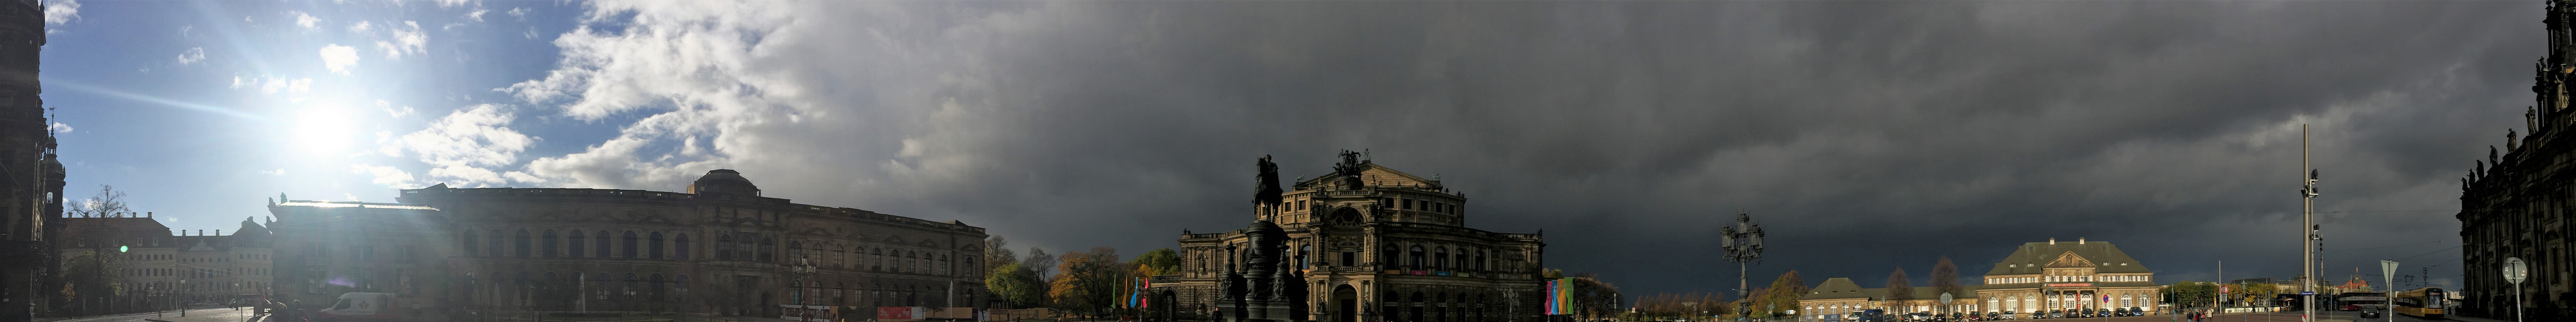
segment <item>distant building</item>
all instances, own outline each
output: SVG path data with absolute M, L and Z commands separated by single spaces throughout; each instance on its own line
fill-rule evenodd
M 47 310 L 70 309 L 50 302 L 60 292 L 44 292 L 45 288 L 61 286 L 53 284 L 57 257 L 48 243 L 54 233 L 46 228 L 62 214 L 64 169 L 55 156 L 56 142 L 48 116 L 42 104 L 39 71 L 40 50 L 46 44 L 45 9 L 37 0 L 15 0 L 0 4 L 0 45 L 0 72 L 0 88 L 0 257 L 9 260 L 0 260 L 0 322 L 28 321 Z
M 1825 315 L 1846 314 L 1869 309 L 1882 309 L 1891 314 L 1927 312 L 2011 312 L 2022 314 L 2047 310 L 2132 308 L 2152 311 L 2158 308 L 2160 286 L 2154 283 L 2153 271 L 2107 242 L 2090 242 L 2082 239 L 2072 242 L 2051 241 L 2026 243 L 1992 267 L 1977 284 L 1963 285 L 1961 292 L 1952 294 L 1953 301 L 1945 307 L 1938 300 L 1940 292 L 1927 286 L 1916 286 L 1909 301 L 1890 301 L 1885 288 L 1863 288 L 1847 278 L 1831 278 L 1813 289 L 1801 302 L 1801 314 L 1820 318 Z
M 839 306 L 846 312 L 875 312 L 859 308 L 882 306 L 982 308 L 990 300 L 981 280 L 984 229 L 955 221 L 939 222 L 848 208 L 807 205 L 761 195 L 761 190 L 734 170 L 713 170 L 694 182 L 685 193 L 636 190 L 551 188 L 452 188 L 442 185 L 401 191 L 400 204 L 289 201 L 271 207 L 279 216 L 281 260 L 302 266 L 289 286 L 315 297 L 351 291 L 397 292 L 419 307 L 478 314 L 520 314 L 533 311 L 779 317 L 792 305 Z M 799 263 L 814 268 L 810 276 L 796 272 Z M 843 316 L 863 320 L 872 315 Z
M 1247 318 L 1328 321 L 1538 321 L 1543 313 L 1541 268 L 1544 243 L 1540 235 L 1491 232 L 1466 227 L 1466 194 L 1446 189 L 1438 178 L 1426 178 L 1384 167 L 1347 152 L 1335 172 L 1309 180 L 1299 180 L 1286 190 L 1274 190 L 1277 200 L 1256 196 L 1253 228 L 1216 233 L 1185 233 L 1178 241 L 1183 262 L 1182 274 L 1157 277 L 1156 291 L 1179 301 L 1173 309 L 1185 319 L 1220 319 L 1218 301 L 1227 299 L 1222 282 L 1245 273 L 1280 273 L 1303 282 L 1285 290 L 1289 308 L 1285 314 Z M 1252 254 L 1253 235 L 1274 228 L 1285 237 L 1281 268 L 1248 267 L 1243 259 Z M 1275 167 L 1264 160 L 1263 188 L 1278 189 Z M 1256 289 L 1264 276 L 1243 276 Z M 1272 294 L 1267 290 L 1252 290 L 1250 294 Z
M 2576 248 L 2576 239 L 2570 239 L 2569 208 L 2576 203 L 2576 190 L 2570 190 L 2571 157 L 2576 157 L 2576 145 L 2560 142 L 2576 139 L 2567 129 L 2576 122 L 2576 111 L 2570 111 L 2571 78 L 2576 78 L 2576 36 L 2576 7 L 2564 1 L 2548 1 L 2543 20 L 2548 37 L 2546 56 L 2534 64 L 2535 107 L 2525 113 L 2525 137 L 2508 130 L 2501 150 L 2492 145 L 2485 158 L 2476 160 L 2468 176 L 2462 179 L 2461 210 L 2456 216 L 2461 226 L 2463 287 L 2452 292 L 2466 297 L 2454 314 L 2474 317 L 2509 318 L 2515 314 L 2518 296 L 2526 318 L 2539 321 L 2576 319 L 2576 257 L 2570 257 L 2570 248 Z M 2516 286 L 2502 277 L 2503 263 L 2509 258 L 2519 258 L 2528 264 L 2528 279 Z
M 175 232 L 148 215 L 137 217 L 73 217 L 60 220 L 61 237 L 56 244 L 63 259 L 58 266 L 65 271 L 100 270 L 105 273 L 108 293 L 96 297 L 86 296 L 74 300 L 119 311 L 131 311 L 189 301 L 220 302 L 263 299 L 272 285 L 271 235 L 264 226 L 246 218 L 233 234 L 179 231 Z M 104 254 L 109 257 L 90 257 L 95 254 Z

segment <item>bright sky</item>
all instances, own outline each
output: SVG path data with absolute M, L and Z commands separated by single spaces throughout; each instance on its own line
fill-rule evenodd
M 186 2 L 50 1 L 54 13 L 43 63 L 46 105 L 54 108 L 73 199 L 93 196 L 102 184 L 126 191 L 133 209 L 155 212 L 177 229 L 230 229 L 241 217 L 267 215 L 260 202 L 286 192 L 293 199 L 392 201 L 396 188 L 443 182 L 464 186 L 496 185 L 522 173 L 493 170 L 525 162 L 522 154 L 547 150 L 533 143 L 541 139 L 595 142 L 618 133 L 612 124 L 538 118 L 516 107 L 512 93 L 494 90 L 543 76 L 558 60 L 551 41 L 576 26 L 580 4 L 559 2 L 211 1 Z M 514 121 L 543 131 L 504 129 Z

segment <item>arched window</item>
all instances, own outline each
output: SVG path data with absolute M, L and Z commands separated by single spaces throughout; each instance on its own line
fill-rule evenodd
M 870 251 L 872 252 L 869 269 L 873 271 L 879 271 L 883 270 L 884 255 L 882 248 L 875 248 Z
M 541 252 L 544 257 L 556 257 L 558 249 L 558 237 L 553 229 L 543 230 L 541 237 Z M 554 280 L 551 277 L 547 280 Z
M 1452 262 L 1455 266 L 1450 266 L 1452 270 L 1462 271 L 1467 269 L 1470 264 L 1468 252 L 1463 249 L 1460 252 L 1453 254 L 1455 261 Z
M 732 250 L 734 242 L 731 235 L 727 234 L 719 234 L 718 244 L 716 248 L 718 260 L 731 260 L 735 258 Z
M 507 255 L 503 250 L 504 244 L 503 240 L 504 236 L 503 232 L 497 229 L 489 230 L 487 250 L 487 255 L 498 257 Z M 494 279 L 498 280 L 501 276 L 496 274 Z
M 1384 247 L 1381 251 L 1376 254 L 1377 262 L 1381 265 L 1393 266 L 1397 264 L 1396 259 L 1397 253 L 1399 252 L 1397 246 L 1389 245 Z M 1377 269 L 1384 269 L 1383 267 Z
M 675 236 L 674 258 L 678 260 L 688 260 L 691 247 L 691 239 L 684 233 L 680 233 Z
M 1432 256 L 1432 260 L 1433 264 L 1430 270 L 1441 271 L 1449 270 L 1448 269 L 1449 260 L 1448 262 L 1447 249 L 1444 247 L 1436 247 Z
M 462 233 L 463 249 L 467 252 L 473 252 L 481 249 L 479 235 L 476 231 L 468 229 Z
M 664 275 L 656 273 L 649 276 L 650 294 L 651 300 L 656 301 L 660 301 L 666 298 L 664 279 Z
M 581 257 L 585 255 L 585 249 L 584 245 L 587 239 L 583 231 L 576 229 L 570 231 L 567 240 L 569 246 L 568 257 Z
M 625 258 L 638 258 L 638 253 L 639 239 L 637 234 L 632 231 L 625 231 L 622 235 L 622 246 L 623 251 L 620 254 Z
M 759 262 L 776 263 L 775 249 L 777 245 L 775 238 L 769 237 L 763 237 L 760 242 L 759 246 L 756 250 Z
M 514 246 L 516 257 L 530 257 L 532 248 L 530 232 L 524 229 L 517 231 L 514 239 L 515 243 Z
M 681 274 L 676 276 L 674 283 L 674 301 L 685 301 L 690 287 L 688 275 L 684 274 Z
M 788 244 L 789 250 L 788 254 L 792 256 L 797 256 L 801 259 L 801 255 L 805 252 L 805 248 L 800 241 L 791 241 Z M 792 264 L 793 261 L 787 261 Z
M 1410 250 L 1409 265 L 1407 266 L 1408 270 L 1419 270 L 1425 268 L 1424 249 L 1419 246 L 1413 246 Z
M 824 260 L 825 266 L 837 268 L 841 266 L 846 255 L 847 255 L 845 249 L 836 245 L 834 246 L 829 246 L 830 252 L 829 256 Z
M 661 232 L 652 232 L 647 238 L 650 259 L 664 259 L 664 251 L 663 236 Z
M 1477 250 L 1474 260 L 1474 270 L 1481 271 L 1486 270 L 1486 250 Z
M 611 243 L 611 234 L 605 230 L 597 230 L 594 239 L 594 257 L 599 257 L 604 258 L 612 256 Z
M 623 294 L 618 294 L 625 300 L 633 300 L 637 293 L 641 288 L 641 282 L 636 274 L 632 273 L 627 273 L 623 275 L 625 284 L 621 289 Z

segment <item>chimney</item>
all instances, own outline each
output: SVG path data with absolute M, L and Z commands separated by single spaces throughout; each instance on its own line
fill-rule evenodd
M 2049 241 L 2049 245 L 2055 245 L 2056 243 L 2055 239 L 2054 238 L 2050 238 Z
M 216 229 L 214 235 L 215 236 L 222 236 L 221 231 L 220 229 Z

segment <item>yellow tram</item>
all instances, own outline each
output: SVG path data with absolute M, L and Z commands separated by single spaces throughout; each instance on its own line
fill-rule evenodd
M 2441 319 L 2448 304 L 2447 295 L 2444 290 L 2437 288 L 2421 288 L 2413 290 L 2399 292 L 2389 295 L 2389 308 L 2396 313 L 2426 319 Z

